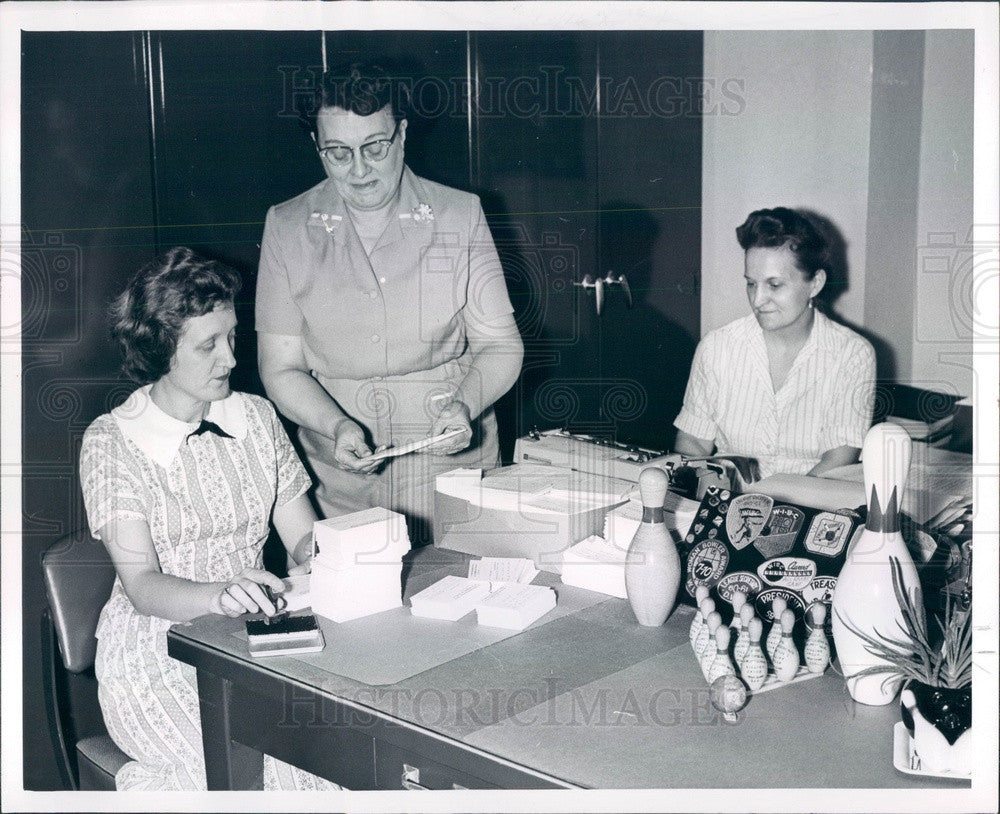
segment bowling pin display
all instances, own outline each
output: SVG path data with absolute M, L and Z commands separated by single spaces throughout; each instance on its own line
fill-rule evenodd
M 705 618 L 702 614 L 701 609 L 702 602 L 709 597 L 709 587 L 700 584 L 696 589 L 696 593 L 695 597 L 696 603 L 696 611 L 689 630 L 689 641 L 693 649 L 694 648 L 698 633 L 705 623 Z
M 734 658 L 737 664 L 741 663 L 750 645 L 748 629 L 749 622 L 754 618 L 755 614 L 753 606 L 749 604 L 744 604 L 740 610 L 739 621 L 739 631 L 736 643 L 734 647 Z
M 826 616 L 826 606 L 822 603 L 817 603 L 811 607 L 811 618 L 813 626 L 804 647 L 804 658 L 807 669 L 812 673 L 820 674 L 824 672 L 830 661 L 831 655 L 829 645 L 827 641 L 824 625 Z
M 715 610 L 715 602 L 710 598 L 704 599 L 699 607 L 703 619 L 705 620 L 699 630 L 694 643 L 694 649 L 696 656 L 699 660 L 704 653 L 710 639 L 710 634 L 707 621 L 709 617 Z
M 663 506 L 669 482 L 666 472 L 658 467 L 649 467 L 639 474 L 639 488 L 643 509 L 642 521 L 630 545 L 625 566 L 626 591 L 630 605 L 640 625 L 653 627 L 662 625 L 672 610 L 680 583 L 681 569 L 680 557 L 664 520 Z
M 780 681 L 785 682 L 789 681 L 797 675 L 800 665 L 800 657 L 792 636 L 795 623 L 795 616 L 793 610 L 787 609 L 781 613 L 780 622 L 781 638 L 772 656 L 772 661 L 776 678 Z
M 704 675 L 707 679 L 709 669 L 714 661 L 717 652 L 716 645 L 716 632 L 722 625 L 721 616 L 717 611 L 713 611 L 708 617 L 706 626 L 709 634 L 709 642 L 699 659 L 701 668 Z
M 763 628 L 762 619 L 754 617 L 748 622 L 748 636 L 749 642 L 747 650 L 742 660 L 738 662 L 741 676 L 751 691 L 757 691 L 765 682 L 768 672 L 767 660 L 760 644 Z
M 787 607 L 787 603 L 785 599 L 778 597 L 772 601 L 772 611 L 773 621 L 765 644 L 765 648 L 769 658 L 773 661 L 775 651 L 781 639 L 782 631 L 780 621 L 781 616 Z
M 871 428 L 865 439 L 863 449 L 863 472 L 868 505 L 867 521 L 860 535 L 856 536 L 849 548 L 832 599 L 832 630 L 840 664 L 849 692 L 854 700 L 869 705 L 884 705 L 890 703 L 898 691 L 900 680 L 889 663 L 869 653 L 857 631 L 875 638 L 892 636 L 905 627 L 893 587 L 891 559 L 898 561 L 904 589 L 909 593 L 919 590 L 919 578 L 900 531 L 899 510 L 911 456 L 912 443 L 907 432 L 896 424 L 882 423 Z M 859 672 L 872 667 L 886 667 L 885 672 L 858 676 Z
M 727 626 L 720 626 L 715 633 L 716 653 L 708 671 L 707 680 L 711 684 L 723 675 L 735 675 L 735 669 L 729 655 L 729 647 L 731 636 L 731 629 Z
M 738 630 L 741 626 L 741 614 L 742 608 L 747 604 L 747 597 L 745 593 L 741 591 L 735 591 L 732 598 L 733 612 L 733 616 L 729 626 Z

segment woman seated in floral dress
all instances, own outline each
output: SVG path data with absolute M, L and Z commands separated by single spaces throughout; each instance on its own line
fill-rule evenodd
M 99 620 L 96 665 L 102 713 L 112 738 L 132 759 L 115 776 L 118 790 L 205 790 L 206 784 L 195 669 L 167 655 L 166 633 L 171 624 L 211 613 L 231 616 L 260 611 L 271 615 L 277 610 L 263 589 L 283 590 L 283 580 L 263 569 L 262 550 L 272 520 L 298 572 L 307 570 L 308 544 L 315 515 L 305 494 L 310 482 L 268 400 L 230 390 L 236 320 L 233 300 L 241 281 L 231 268 L 176 247 L 140 270 L 113 305 L 113 335 L 124 352 L 124 371 L 141 385 L 122 405 L 93 421 L 84 437 L 79 466 L 90 531 L 105 544 L 118 571 L 113 590 Z M 334 789 L 335 785 L 265 755 L 262 775 L 265 789 Z

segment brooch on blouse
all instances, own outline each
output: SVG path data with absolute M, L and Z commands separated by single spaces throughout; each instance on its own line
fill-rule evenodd
M 428 204 L 424 203 L 420 203 L 412 209 L 411 216 L 414 222 L 427 222 L 434 221 L 434 215 L 432 207 Z
M 328 233 L 332 233 L 339 224 L 343 216 L 327 214 L 329 213 L 315 211 L 311 213 L 311 218 L 319 218 L 327 232 Z

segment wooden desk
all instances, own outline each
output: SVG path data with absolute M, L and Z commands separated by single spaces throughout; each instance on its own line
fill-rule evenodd
M 901 774 L 892 767 L 892 726 L 900 717 L 895 704 L 877 709 L 853 705 L 843 692 L 843 682 L 836 672 L 754 697 L 736 724 L 726 723 L 708 702 L 708 690 L 686 640 L 692 610 L 680 606 L 661 629 L 638 627 L 625 601 L 611 598 L 391 685 L 371 686 L 317 669 L 308 656 L 253 660 L 235 634 L 243 620 L 207 616 L 167 633 L 170 655 L 197 668 L 209 788 L 215 789 L 259 788 L 262 751 L 357 790 L 415 788 L 628 788 L 719 787 L 962 788 L 962 783 Z M 448 573 L 463 573 L 466 556 L 425 548 L 414 553 L 406 576 L 407 594 Z

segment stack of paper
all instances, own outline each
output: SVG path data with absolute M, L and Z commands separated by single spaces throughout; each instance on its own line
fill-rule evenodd
M 533 560 L 526 558 L 485 557 L 478 560 L 470 560 L 469 565 L 469 579 L 490 582 L 494 591 L 504 583 L 530 583 L 540 572 L 535 568 Z
M 401 585 L 402 557 L 411 548 L 403 515 L 378 507 L 318 522 L 314 526 L 314 552 L 310 585 L 310 598 L 313 611 L 334 621 L 341 622 L 377 613 L 401 606 L 402 589 Z
M 644 507 L 639 499 L 633 498 L 628 502 L 609 511 L 605 517 L 604 538 L 613 544 L 615 548 L 627 550 L 641 522 Z M 664 502 L 664 520 L 675 542 L 681 542 L 687 533 L 699 508 L 699 502 L 668 492 Z
M 410 598 L 412 615 L 427 618 L 456 621 L 475 609 L 478 604 L 490 594 L 490 583 L 449 575 Z
M 628 548 L 617 548 L 613 543 L 595 534 L 563 552 L 563 565 L 561 577 L 563 583 L 621 598 L 627 598 L 624 567 Z
M 503 586 L 476 605 L 477 620 L 480 625 L 516 630 L 522 630 L 556 606 L 556 595 L 552 589 L 544 586 L 511 583 Z

